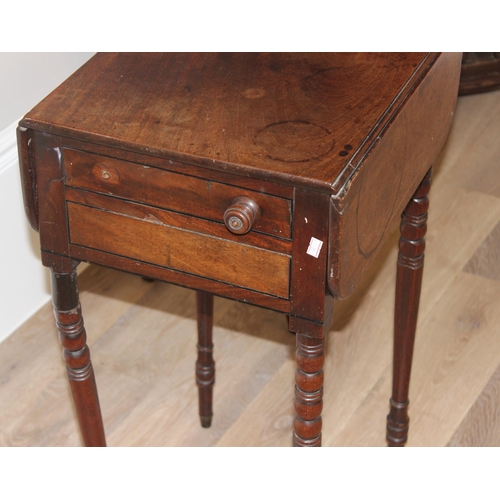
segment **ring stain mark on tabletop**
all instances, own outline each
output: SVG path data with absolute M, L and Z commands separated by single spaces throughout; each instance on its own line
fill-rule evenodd
M 330 152 L 335 145 L 335 140 L 327 129 L 319 125 L 314 124 L 304 120 L 292 120 L 272 123 L 257 132 L 254 141 L 257 148 L 263 152 L 267 158 L 273 160 L 293 163 L 306 162 L 320 158 Z

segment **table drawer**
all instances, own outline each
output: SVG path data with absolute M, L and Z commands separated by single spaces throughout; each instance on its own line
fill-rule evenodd
M 222 224 L 199 219 L 161 209 L 76 189 L 69 188 L 67 192 L 70 241 L 73 245 L 89 248 L 129 258 L 248 289 L 283 298 L 289 298 L 289 285 L 291 242 L 282 241 L 276 245 L 276 238 L 264 235 L 245 235 L 240 238 L 230 234 Z
M 236 198 L 244 196 L 252 199 L 260 207 L 260 219 L 253 224 L 252 232 L 268 234 L 277 237 L 291 239 L 291 201 L 281 198 L 238 187 L 145 165 L 72 149 L 64 148 L 63 155 L 67 185 L 142 203 L 222 223 L 224 214 Z

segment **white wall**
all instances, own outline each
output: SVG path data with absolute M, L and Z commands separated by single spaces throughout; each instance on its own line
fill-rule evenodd
M 92 53 L 0 53 L 0 343 L 50 299 L 48 271 L 41 265 L 38 236 L 28 225 L 24 212 L 20 183 L 15 132 L 16 125 L 20 118 L 94 54 Z
M 95 53 L 77 53 L 73 52 L 55 53 L 0 52 L 0 131 L 19 119 L 91 57 Z

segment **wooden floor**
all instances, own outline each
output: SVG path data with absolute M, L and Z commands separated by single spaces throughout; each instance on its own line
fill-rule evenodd
M 90 265 L 80 276 L 81 298 L 109 446 L 290 446 L 293 413 L 294 359 L 294 336 L 289 333 L 284 315 L 217 298 L 214 337 L 217 375 L 213 426 L 209 429 L 200 428 L 197 413 L 197 392 L 194 380 L 196 349 L 194 292 L 188 290 Z M 500 446 L 500 91 L 460 98 L 451 135 L 434 169 L 424 279 L 411 389 L 409 446 Z M 397 232 L 396 227 L 364 281 L 349 300 L 336 303 L 336 319 L 328 337 L 324 405 L 323 446 L 385 446 L 385 420 L 391 384 L 392 320 Z M 81 444 L 50 307 L 46 305 L 0 346 L 0 444 L 4 446 L 72 446 Z

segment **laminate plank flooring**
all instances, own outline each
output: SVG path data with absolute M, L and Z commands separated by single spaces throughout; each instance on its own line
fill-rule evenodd
M 197 390 L 194 378 L 196 351 L 195 292 L 92 265 L 81 274 L 79 285 L 82 305 L 97 381 L 109 446 L 290 446 L 293 414 L 294 360 L 294 336 L 288 332 L 285 315 L 219 298 L 215 300 L 214 352 L 217 372 L 214 393 L 214 417 L 211 429 L 201 429 L 197 413 Z M 434 168 L 424 278 L 410 397 L 410 434 L 408 446 L 500 446 L 500 257 L 500 91 L 460 97 L 450 137 Z M 393 298 L 398 231 L 396 226 L 353 296 L 335 304 L 335 321 L 327 339 L 323 446 L 385 446 L 385 420 L 391 384 Z M 0 446 L 72 446 L 81 445 L 50 305 L 46 305 L 0 345 Z
M 486 447 L 484 446 L 496 447 L 500 446 L 500 367 L 497 367 L 495 372 L 459 426 L 447 445 L 451 447 L 463 446 Z

